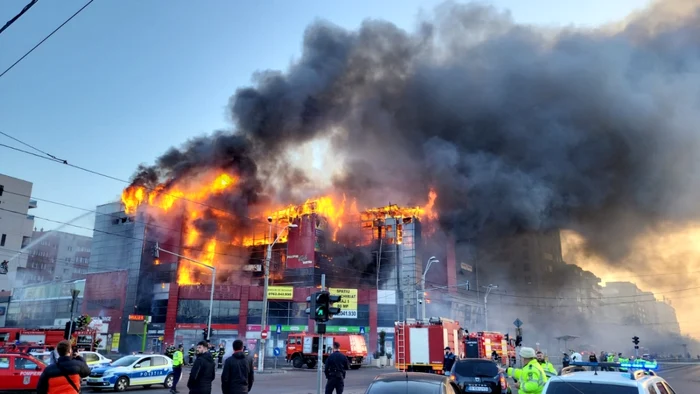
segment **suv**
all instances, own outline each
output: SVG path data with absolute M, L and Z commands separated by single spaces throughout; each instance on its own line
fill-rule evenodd
M 637 370 L 630 373 L 596 371 L 577 371 L 550 378 L 543 390 L 543 394 L 675 394 L 675 392 L 665 380 L 650 371 Z
M 28 354 L 18 353 L 5 353 L 0 355 L 0 391 L 36 391 L 39 378 L 46 366 L 42 361 Z
M 510 394 L 511 391 L 505 378 L 504 374 L 500 373 L 498 366 L 494 361 L 482 359 L 464 359 L 456 361 L 452 368 L 450 375 L 450 379 L 458 385 L 463 393 L 479 393 L 502 394 Z

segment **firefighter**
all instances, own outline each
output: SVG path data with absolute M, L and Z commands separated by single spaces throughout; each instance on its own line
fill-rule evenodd
M 219 346 L 219 348 L 217 354 L 217 359 L 218 367 L 220 370 L 223 366 L 223 360 L 225 353 L 225 348 L 223 343 L 222 342 Z
M 217 350 L 213 344 L 209 344 L 209 352 L 213 359 L 214 358 L 217 356 Z
M 568 367 L 570 362 L 570 358 L 568 354 L 565 352 L 563 352 L 562 364 L 564 368 Z
M 556 368 L 554 367 L 552 363 L 545 359 L 545 355 L 541 351 L 537 351 L 536 354 L 536 358 L 545 372 L 548 373 L 555 375 L 557 374 Z
M 522 359 L 523 368 L 509 368 L 505 369 L 499 368 L 500 372 L 505 372 L 508 376 L 518 381 L 514 384 L 518 389 L 520 394 L 541 394 L 548 378 L 545 372 L 536 358 L 536 353 L 534 349 L 529 347 L 521 347 L 519 354 Z
M 195 356 L 195 346 L 193 343 L 190 348 L 188 350 L 188 363 L 190 366 L 193 365 Z
M 332 394 L 335 389 L 336 394 L 342 394 L 344 387 L 344 380 L 346 375 L 346 371 L 350 369 L 348 358 L 340 352 L 340 344 L 337 342 L 333 342 L 333 352 L 327 359 L 325 365 L 325 375 L 327 379 L 327 384 L 325 390 L 325 394 Z

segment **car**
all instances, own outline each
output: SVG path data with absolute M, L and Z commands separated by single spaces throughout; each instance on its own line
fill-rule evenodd
M 38 384 L 39 378 L 46 366 L 42 361 L 28 354 L 20 353 L 2 353 L 0 356 L 0 391 L 36 391 Z
M 453 366 L 449 376 L 450 380 L 456 383 L 463 393 L 480 393 L 503 394 L 510 394 L 511 391 L 504 374 L 499 372 L 499 367 L 494 361 L 483 359 L 462 359 L 456 361 Z
M 580 366 L 563 370 L 561 375 L 550 378 L 543 390 L 543 394 L 675 394 L 675 392 L 667 382 L 652 371 L 644 370 L 633 370 L 629 372 L 607 371 L 598 371 L 592 370 L 580 371 Z
M 401 372 L 378 375 L 365 391 L 365 394 L 460 394 L 461 392 L 458 386 L 443 375 L 412 372 L 401 373 Z
M 174 379 L 172 361 L 170 358 L 160 355 L 134 355 L 120 358 L 109 366 L 101 367 L 97 367 L 92 370 L 87 380 L 87 386 L 97 391 L 105 389 L 111 389 L 121 392 L 132 386 L 141 386 L 147 388 L 153 385 L 162 385 L 168 389 L 172 387 Z
M 92 369 L 96 367 L 102 367 L 109 366 L 112 362 L 112 360 L 108 358 L 97 352 L 87 351 L 82 351 L 78 353 L 85 361 L 88 365 Z

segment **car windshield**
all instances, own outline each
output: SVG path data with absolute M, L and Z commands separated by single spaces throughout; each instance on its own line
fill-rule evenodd
M 123 366 L 129 366 L 135 362 L 136 361 L 140 359 L 140 357 L 136 356 L 129 356 L 121 358 L 113 363 L 112 362 L 112 366 L 118 366 L 116 367 Z
M 494 362 L 483 360 L 466 360 L 464 361 L 458 361 L 454 367 L 454 373 L 459 376 L 466 377 L 494 377 L 498 375 L 498 368 Z
M 366 394 L 437 394 L 441 392 L 441 386 L 438 381 L 431 382 L 419 381 L 413 381 L 410 380 L 406 381 L 381 381 L 373 382 L 367 390 Z
M 584 382 L 562 382 L 550 382 L 547 390 L 545 394 L 638 394 L 638 389 L 634 386 L 623 386 L 619 385 Z

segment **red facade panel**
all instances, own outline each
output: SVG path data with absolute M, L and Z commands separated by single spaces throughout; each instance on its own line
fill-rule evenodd
M 120 333 L 126 297 L 127 279 L 127 270 L 99 273 L 87 274 L 86 278 L 84 300 L 82 312 L 92 317 L 102 317 L 105 322 L 109 324 L 108 333 Z
M 169 288 L 168 301 L 166 316 L 164 339 L 164 342 L 169 343 L 174 343 L 174 329 L 176 324 L 178 304 L 178 299 L 180 288 L 177 283 L 171 283 Z
M 314 263 L 316 240 L 316 215 L 312 214 L 297 218 L 292 222 L 299 227 L 289 229 L 287 249 L 286 269 L 296 269 L 313 267 Z

